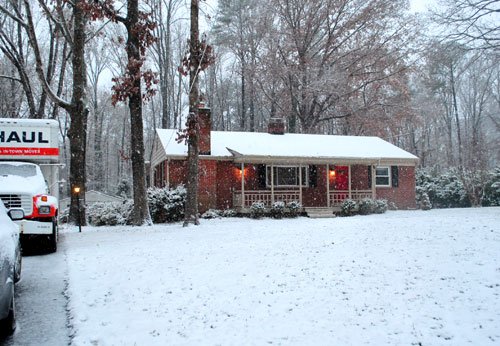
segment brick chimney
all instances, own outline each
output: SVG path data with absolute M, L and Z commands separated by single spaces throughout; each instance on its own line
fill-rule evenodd
M 202 155 L 211 155 L 211 112 L 210 108 L 205 105 L 204 103 L 200 103 L 199 108 L 199 130 L 200 128 L 199 135 L 198 143 L 199 149 L 199 153 Z
M 270 118 L 268 125 L 268 133 L 272 134 L 283 135 L 285 132 L 285 119 L 283 118 Z

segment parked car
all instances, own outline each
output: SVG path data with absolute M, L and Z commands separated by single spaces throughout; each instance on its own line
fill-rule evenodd
M 0 200 L 0 333 L 5 336 L 10 334 L 14 331 L 16 326 L 15 313 L 15 283 L 19 281 L 21 277 L 21 265 L 22 261 L 20 245 L 20 235 L 19 226 L 15 224 L 12 220 L 21 220 L 24 216 L 24 209 L 12 209 L 8 211 Z

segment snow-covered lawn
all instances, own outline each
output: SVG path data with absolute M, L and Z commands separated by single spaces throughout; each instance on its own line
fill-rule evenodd
M 500 208 L 399 211 L 378 215 L 328 219 L 251 220 L 238 218 L 201 221 L 201 226 L 184 228 L 179 224 L 148 227 L 84 227 L 82 233 L 75 233 L 75 228 L 67 229 L 64 238 L 68 267 L 68 291 L 75 345 L 372 345 L 500 345 Z

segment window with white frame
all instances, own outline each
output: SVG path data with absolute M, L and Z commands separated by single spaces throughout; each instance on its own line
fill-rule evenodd
M 275 187 L 299 187 L 299 166 L 273 166 L 273 183 Z M 308 171 L 307 166 L 301 166 L 302 174 L 302 186 L 307 188 L 308 184 Z M 266 184 L 269 188 L 271 185 L 271 166 L 267 165 L 266 168 Z
M 375 178 L 376 182 L 376 186 L 382 187 L 386 187 L 390 186 L 390 168 L 388 167 L 376 167 L 376 176 Z

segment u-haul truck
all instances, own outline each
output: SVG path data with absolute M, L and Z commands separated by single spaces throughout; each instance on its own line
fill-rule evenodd
M 58 218 L 59 133 L 58 122 L 54 120 L 30 119 L 18 119 L 0 118 L 0 197 L 7 209 L 12 208 L 24 208 L 24 219 L 16 222 L 20 227 L 21 233 L 21 240 L 34 237 L 43 242 L 48 241 L 49 252 L 57 250 L 58 229 L 57 216 Z

